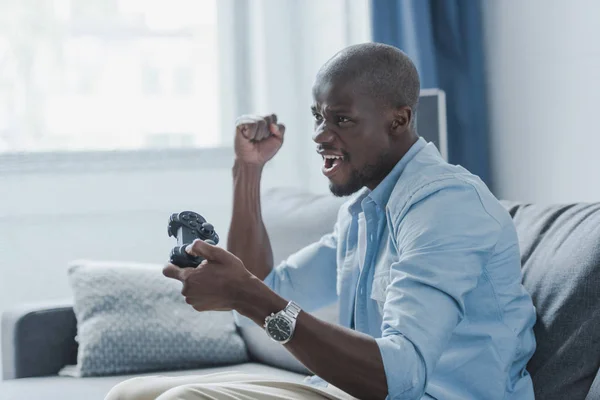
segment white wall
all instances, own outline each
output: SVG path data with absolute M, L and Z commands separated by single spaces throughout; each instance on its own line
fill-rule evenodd
M 544 202 L 600 201 L 600 132 L 597 125 L 600 109 L 600 2 L 593 0 L 560 1 L 556 0 L 486 0 L 484 10 L 485 32 L 492 134 L 491 147 L 493 174 L 497 195 L 504 199 Z

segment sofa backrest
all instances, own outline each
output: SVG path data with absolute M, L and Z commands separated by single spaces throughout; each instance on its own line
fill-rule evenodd
M 503 202 L 515 222 L 519 238 L 522 257 L 523 281 L 525 288 L 531 295 L 537 311 L 537 322 L 534 328 L 537 345 L 536 351 L 527 368 L 532 376 L 537 398 L 546 400 L 561 399 L 585 399 L 600 366 L 600 204 L 538 205 Z M 600 398 L 600 394 L 590 394 L 589 399 Z
M 349 199 L 341 198 L 328 194 L 315 194 L 294 188 L 274 188 L 265 192 L 262 198 L 262 216 L 269 235 L 273 251 L 274 263 L 276 265 L 295 252 L 318 240 L 324 235 L 332 232 L 341 205 Z

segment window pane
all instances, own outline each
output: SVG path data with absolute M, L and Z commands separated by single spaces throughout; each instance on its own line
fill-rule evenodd
M 0 152 L 13 151 L 101 150 L 179 147 L 210 147 L 220 145 L 216 0 L 56 0 L 38 1 L 0 0 Z

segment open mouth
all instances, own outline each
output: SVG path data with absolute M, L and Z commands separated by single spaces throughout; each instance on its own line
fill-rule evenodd
M 340 155 L 327 155 L 323 154 L 324 163 L 322 170 L 323 174 L 328 177 L 332 176 L 341 166 L 345 161 L 344 157 Z

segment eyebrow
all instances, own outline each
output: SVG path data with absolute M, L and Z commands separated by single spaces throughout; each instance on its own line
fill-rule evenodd
M 329 106 L 331 107 L 327 107 L 327 111 L 335 113 L 351 113 L 352 111 L 353 110 L 349 107 L 345 106 Z M 317 107 L 314 105 L 311 106 L 311 111 L 315 113 L 319 112 L 318 111 Z

